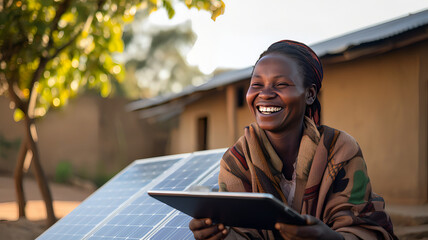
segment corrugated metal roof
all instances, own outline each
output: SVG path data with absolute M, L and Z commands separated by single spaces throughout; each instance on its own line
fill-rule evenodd
M 222 86 L 224 86 L 234 82 L 237 80 L 240 80 L 245 79 L 250 77 L 252 72 L 253 67 L 247 67 L 247 68 L 225 72 L 221 74 L 215 76 L 211 79 L 205 84 L 202 85 L 197 89 L 203 91 L 208 90 Z
M 343 52 L 351 47 L 374 41 L 385 39 L 399 34 L 428 24 L 428 9 L 421 12 L 373 26 L 328 40 L 315 44 L 311 45 L 311 47 L 317 54 L 320 57 L 330 54 L 337 54 Z M 175 94 L 170 94 L 147 99 L 138 100 L 127 105 L 127 109 L 131 111 L 153 107 L 197 92 L 201 92 L 213 89 L 246 79 L 251 77 L 252 67 L 248 67 L 243 69 L 229 71 L 216 75 L 207 82 L 199 86 L 185 88 L 182 92 Z
M 249 78 L 251 75 L 252 67 L 241 69 L 228 71 L 214 76 L 207 82 L 199 86 L 191 86 L 186 88 L 182 91 L 178 93 L 174 94 L 167 94 L 147 99 L 138 100 L 131 103 L 126 106 L 127 110 L 133 111 L 159 105 L 185 96 L 193 93 L 205 91 L 230 84 L 243 79 Z
M 319 57 L 322 57 L 328 54 L 335 54 L 340 53 L 344 51 L 350 47 L 391 37 L 407 31 L 428 24 L 428 10 L 427 10 L 413 14 L 407 16 L 370 27 L 334 38 L 330 40 L 324 41 L 310 46 L 316 52 Z

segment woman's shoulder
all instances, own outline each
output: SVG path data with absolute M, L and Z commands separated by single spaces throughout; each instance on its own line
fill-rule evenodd
M 351 135 L 345 131 L 325 125 L 321 125 L 318 129 L 324 141 L 336 141 L 340 139 L 341 142 L 343 142 L 351 144 L 358 144 L 355 138 Z
M 348 160 L 354 156 L 358 155 L 362 155 L 360 147 L 358 143 L 355 138 L 346 132 L 342 130 L 337 129 L 324 125 L 319 128 L 321 135 L 322 143 L 329 153 L 334 154 L 336 158 L 343 160 L 349 159 Z

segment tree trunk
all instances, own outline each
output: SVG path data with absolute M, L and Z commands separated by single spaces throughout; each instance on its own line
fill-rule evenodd
M 17 162 L 14 173 L 15 190 L 16 192 L 17 201 L 19 212 L 19 218 L 24 217 L 25 219 L 26 215 L 25 209 L 26 203 L 26 201 L 23 186 L 23 167 L 28 148 L 27 149 L 28 143 L 27 136 L 25 136 L 25 137 L 21 144 L 18 157 Z
M 35 126 L 32 131 L 31 128 L 32 124 L 34 124 L 34 120 L 27 115 L 26 114 L 24 121 L 26 133 L 25 138 L 21 144 L 21 145 L 14 174 L 15 187 L 17 199 L 19 215 L 19 218 L 26 218 L 26 212 L 25 210 L 26 202 L 23 185 L 23 179 L 24 173 L 23 169 L 26 156 L 28 151 L 32 151 L 32 163 L 31 167 L 33 168 L 35 177 L 37 182 L 43 199 L 45 203 L 46 210 L 47 216 L 47 225 L 50 226 L 56 222 L 56 218 L 54 213 L 52 196 L 45 175 L 41 166 L 36 137 L 32 134 L 36 134 Z
M 31 128 L 35 121 L 27 115 L 25 117 L 26 128 L 28 143 L 28 148 L 32 151 L 33 155 L 32 160 L 32 167 L 34 171 L 35 176 L 44 201 L 45 203 L 47 215 L 47 222 L 48 226 L 52 225 L 56 222 L 56 218 L 54 213 L 52 196 L 49 188 L 48 183 L 42 168 L 40 161 L 37 143 L 35 139 L 37 137 L 32 134 L 36 134 L 36 130 L 34 126 L 33 131 Z

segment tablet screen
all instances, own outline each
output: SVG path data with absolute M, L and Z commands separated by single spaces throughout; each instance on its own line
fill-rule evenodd
M 149 195 L 182 212 L 194 218 L 210 218 L 216 223 L 222 223 L 226 226 L 261 229 L 274 229 L 275 222 L 281 222 L 289 224 L 304 225 L 306 221 L 301 215 L 275 198 L 271 194 L 261 193 L 200 192 L 163 191 L 148 191 Z

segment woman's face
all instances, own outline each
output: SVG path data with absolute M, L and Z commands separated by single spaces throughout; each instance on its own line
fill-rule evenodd
M 279 132 L 296 127 L 301 127 L 307 103 L 307 91 L 304 86 L 304 80 L 297 62 L 291 58 L 282 54 L 271 53 L 261 58 L 255 66 L 248 91 L 246 96 L 247 104 L 254 115 L 257 123 L 263 130 L 274 132 Z

